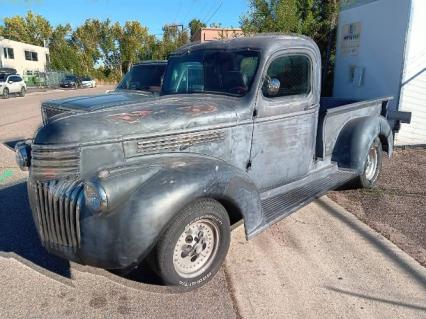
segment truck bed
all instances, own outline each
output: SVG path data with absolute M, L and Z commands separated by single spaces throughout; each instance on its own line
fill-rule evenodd
M 342 129 L 350 120 L 361 117 L 374 116 L 382 115 L 386 116 L 388 101 L 393 98 L 388 97 L 363 101 L 352 99 L 346 99 L 327 97 L 323 97 L 320 102 L 320 107 L 318 127 L 316 149 L 316 153 L 318 158 L 326 159 L 330 158 L 339 133 Z

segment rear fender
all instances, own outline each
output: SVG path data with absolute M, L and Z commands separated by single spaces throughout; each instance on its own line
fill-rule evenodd
M 376 137 L 380 138 L 383 148 L 387 153 L 390 159 L 393 152 L 393 135 L 392 130 L 387 120 L 382 116 L 373 116 L 369 117 L 364 117 L 353 119 L 346 124 L 341 131 L 337 140 L 332 156 L 332 160 L 338 163 L 339 167 L 354 169 L 361 173 L 364 168 L 364 163 L 368 153 L 370 146 Z

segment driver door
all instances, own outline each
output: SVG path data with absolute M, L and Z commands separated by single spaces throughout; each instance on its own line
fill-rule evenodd
M 259 189 L 264 190 L 274 188 L 302 178 L 308 174 L 313 164 L 317 124 L 319 101 L 319 97 L 313 92 L 319 76 L 313 68 L 313 59 L 309 52 L 288 52 L 276 54 L 267 63 L 263 77 L 268 82 L 275 84 L 275 93 L 268 91 L 268 85 L 264 85 L 259 92 L 257 102 L 257 115 L 254 120 L 252 147 L 249 173 L 257 185 Z

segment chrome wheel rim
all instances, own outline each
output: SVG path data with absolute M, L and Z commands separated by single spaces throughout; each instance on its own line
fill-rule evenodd
M 186 226 L 184 232 L 180 235 L 174 248 L 173 263 L 175 270 L 182 278 L 194 278 L 200 275 L 206 271 L 212 263 L 218 251 L 219 235 L 219 228 L 210 220 L 206 218 L 195 221 Z
M 376 172 L 377 168 L 378 160 L 377 150 L 375 146 L 372 146 L 369 151 L 369 152 L 367 156 L 367 161 L 366 165 L 365 174 L 367 180 L 371 181 L 374 179 Z

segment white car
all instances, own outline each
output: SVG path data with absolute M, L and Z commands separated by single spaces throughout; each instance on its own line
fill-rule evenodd
M 12 94 L 18 95 L 22 97 L 25 96 L 27 87 L 23 79 L 20 75 L 16 74 L 1 74 L 0 72 L 0 96 L 1 96 L 6 99 L 7 98 Z
M 95 80 L 89 77 L 83 77 L 81 82 L 81 86 L 83 87 L 87 87 L 92 88 L 96 87 L 96 84 Z

